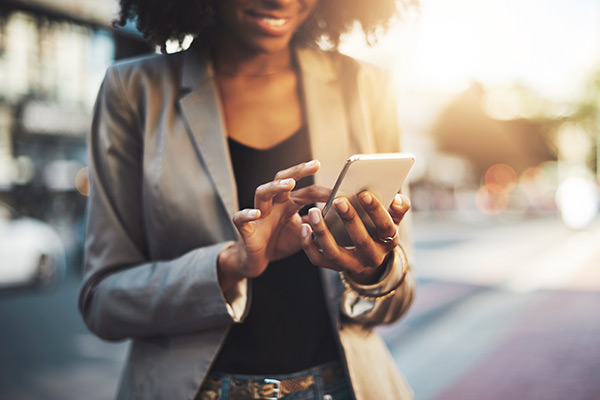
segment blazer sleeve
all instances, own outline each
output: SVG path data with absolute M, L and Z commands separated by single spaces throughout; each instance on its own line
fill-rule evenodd
M 84 278 L 79 297 L 79 309 L 88 328 L 106 341 L 136 337 L 181 334 L 228 325 L 241 320 L 247 306 L 246 297 L 247 282 L 243 282 L 225 294 L 221 291 L 217 277 L 217 257 L 225 242 L 195 249 L 173 260 L 150 261 L 146 244 L 142 206 L 143 146 L 141 117 L 132 111 L 120 83 L 117 70 L 113 67 L 109 69 L 102 85 L 95 105 L 89 143 L 89 152 L 91 183 L 86 234 Z
M 401 244 L 395 250 L 380 281 L 373 285 L 361 285 L 341 274 L 345 289 L 342 298 L 341 310 L 343 315 L 352 321 L 368 326 L 391 323 L 397 321 L 408 309 L 413 299 L 415 283 L 411 267 L 413 257 L 412 242 L 409 232 L 410 231 L 410 212 L 403 220 L 399 227 L 399 236 Z M 362 65 L 357 74 L 357 101 L 361 102 L 361 108 L 369 118 L 367 122 L 372 130 L 374 148 L 374 152 L 396 152 L 401 151 L 401 137 L 393 86 L 389 74 L 382 70 L 369 65 Z M 401 189 L 404 194 L 408 194 L 408 184 Z

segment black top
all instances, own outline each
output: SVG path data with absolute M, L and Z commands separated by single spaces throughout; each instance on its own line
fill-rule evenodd
M 249 314 L 243 323 L 233 326 L 213 366 L 213 371 L 242 374 L 282 374 L 294 372 L 339 359 L 336 344 L 323 293 L 319 268 L 312 265 L 302 250 L 292 256 L 270 263 L 263 275 L 252 280 L 251 303 Z M 240 209 L 253 208 L 254 192 L 257 186 L 272 180 L 278 171 L 312 159 L 306 129 L 301 129 L 289 138 L 269 149 L 261 150 L 246 146 L 230 138 L 229 145 L 238 191 Z M 299 180 L 296 189 L 312 184 L 312 177 Z

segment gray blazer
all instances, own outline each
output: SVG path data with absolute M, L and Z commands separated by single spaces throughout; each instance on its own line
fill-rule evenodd
M 226 133 L 210 60 L 206 53 L 193 47 L 188 51 L 171 55 L 156 55 L 117 64 L 108 70 L 96 103 L 90 139 L 91 192 L 87 227 L 85 273 L 79 301 L 80 310 L 89 329 L 105 340 L 132 339 L 132 347 L 122 376 L 118 399 L 193 399 L 232 324 L 243 321 L 249 307 L 248 294 L 251 284 L 246 281 L 224 294 L 217 283 L 216 261 L 222 247 L 239 236 L 230 218 L 238 209 L 236 188 L 227 145 Z M 315 179 L 317 184 L 331 186 L 347 156 L 355 153 L 398 151 L 400 140 L 391 86 L 382 71 L 333 52 L 299 48 L 296 52 L 300 68 L 312 153 L 323 164 Z M 405 311 L 412 299 L 413 283 L 411 274 L 392 296 L 373 301 L 344 290 L 337 273 L 323 269 L 322 274 L 329 311 L 338 329 L 341 353 L 357 399 L 403 399 L 412 397 L 410 390 L 396 370 L 386 347 L 371 327 L 377 324 L 394 322 Z M 398 271 L 400 262 L 398 255 L 391 270 Z

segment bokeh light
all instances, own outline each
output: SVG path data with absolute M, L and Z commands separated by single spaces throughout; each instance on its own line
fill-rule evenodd
M 590 225 L 594 218 L 598 210 L 598 190 L 597 186 L 593 180 L 589 178 L 580 176 L 574 176 L 566 179 L 559 185 L 556 195 L 556 201 L 559 208 L 561 217 L 566 226 L 572 229 L 583 229 Z
M 491 193 L 500 194 L 507 194 L 514 190 L 517 184 L 517 174 L 513 168 L 506 164 L 495 164 L 488 168 L 485 174 L 485 186 Z

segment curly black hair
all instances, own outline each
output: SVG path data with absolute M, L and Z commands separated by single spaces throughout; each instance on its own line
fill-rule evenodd
M 135 21 L 137 28 L 147 40 L 165 50 L 166 42 L 171 39 L 177 40 L 181 43 L 187 34 L 198 36 L 215 25 L 215 0 L 120 0 L 120 11 L 118 17 L 113 22 L 114 27 L 123 26 L 130 20 Z M 398 14 L 398 10 L 416 4 L 416 0 L 319 0 L 314 11 L 294 37 L 295 42 L 308 45 L 317 45 L 323 39 L 336 49 L 342 35 L 352 29 L 355 23 L 360 24 L 369 43 L 375 41 L 377 32 L 381 29 L 386 29 L 391 18 Z

